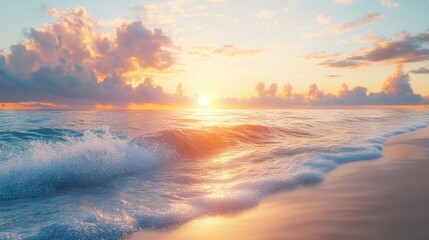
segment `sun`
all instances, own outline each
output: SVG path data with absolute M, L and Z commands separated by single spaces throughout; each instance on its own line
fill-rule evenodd
M 208 105 L 209 102 L 207 97 L 205 96 L 199 96 L 198 100 L 198 104 L 202 106 L 204 106 Z

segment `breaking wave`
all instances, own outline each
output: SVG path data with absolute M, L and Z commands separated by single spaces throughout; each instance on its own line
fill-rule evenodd
M 3 159 L 5 154 L 8 158 L 0 163 L 0 200 L 34 197 L 44 195 L 48 193 L 67 188 L 89 186 L 102 183 L 107 180 L 117 177 L 143 171 L 152 168 L 166 157 L 159 153 L 156 148 L 149 146 L 145 148 L 131 143 L 128 139 L 115 136 L 110 130 L 106 129 L 100 132 L 92 131 L 85 131 L 82 137 L 65 137 L 64 141 L 33 141 L 28 148 L 17 152 L 2 151 Z

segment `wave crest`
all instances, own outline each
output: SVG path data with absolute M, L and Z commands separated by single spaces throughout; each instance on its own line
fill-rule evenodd
M 0 163 L 0 200 L 34 197 L 39 196 L 58 190 L 70 187 L 83 186 L 98 184 L 115 177 L 142 171 L 154 167 L 163 157 L 149 146 L 145 148 L 133 144 L 127 139 L 115 135 L 107 128 L 100 131 L 85 131 L 82 137 L 66 137 L 64 142 L 54 142 L 32 141 L 28 149 L 14 153 L 8 153 L 8 159 Z
M 160 132 L 154 136 L 134 139 L 140 144 L 145 144 L 150 143 L 166 145 L 166 148 L 175 150 L 174 151 L 182 157 L 201 157 L 213 155 L 220 152 L 226 148 L 242 143 L 249 143 L 260 144 L 265 142 L 269 135 L 274 133 L 276 129 L 259 125 L 249 125 L 247 124 L 228 127 L 223 127 L 215 126 L 202 129 L 177 129 L 165 130 Z

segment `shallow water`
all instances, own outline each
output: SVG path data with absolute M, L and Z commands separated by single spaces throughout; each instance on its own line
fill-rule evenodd
M 0 111 L 0 239 L 119 239 L 123 236 L 141 229 L 159 229 L 176 227 L 198 217 L 236 213 L 256 206 L 263 197 L 275 192 L 288 190 L 321 182 L 327 173 L 345 162 L 375 159 L 382 156 L 383 143 L 388 137 L 426 127 L 429 123 L 429 111 L 417 110 L 274 110 L 186 111 Z

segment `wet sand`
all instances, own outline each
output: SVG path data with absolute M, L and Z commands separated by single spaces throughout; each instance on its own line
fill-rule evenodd
M 201 218 L 188 223 L 179 228 L 160 232 L 143 231 L 133 234 L 130 239 L 192 240 L 197 239 L 287 239 L 295 240 L 314 239 L 340 240 L 347 239 L 417 239 L 429 239 L 429 127 L 415 132 L 390 138 L 385 144 L 384 157 L 374 160 L 349 163 L 342 165 L 327 175 L 323 183 L 313 186 L 273 195 L 264 199 L 258 207 L 233 216 L 224 216 Z

